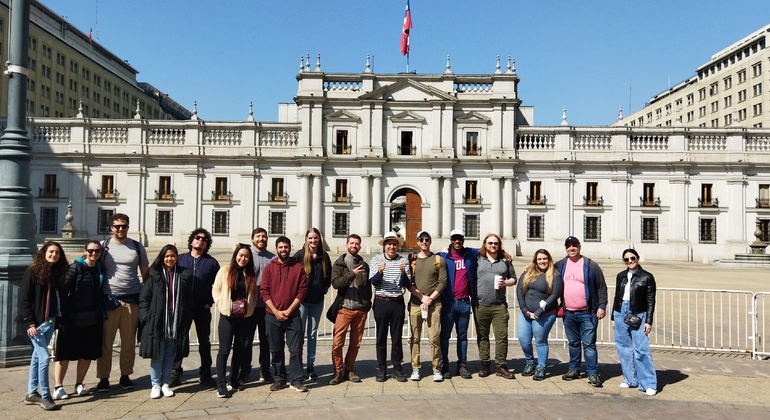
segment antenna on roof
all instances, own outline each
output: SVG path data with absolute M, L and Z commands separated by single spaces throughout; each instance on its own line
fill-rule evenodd
M 95 3 L 95 17 L 96 35 L 95 37 L 98 41 L 99 37 L 99 33 L 98 16 L 98 0 L 96 0 Z

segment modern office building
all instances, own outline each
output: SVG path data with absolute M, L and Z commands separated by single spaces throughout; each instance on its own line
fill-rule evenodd
M 727 258 L 747 251 L 759 222 L 762 239 L 770 240 L 770 128 L 734 127 L 573 127 L 564 120 L 561 126 L 533 126 L 533 112 L 518 95 L 519 78 L 511 63 L 490 62 L 490 75 L 456 75 L 448 64 L 442 74 L 374 74 L 363 60 L 361 73 L 324 73 L 319 60 L 314 67 L 304 61 L 296 75 L 298 86 L 294 102 L 279 105 L 279 122 L 242 121 L 238 122 L 189 121 L 101 120 L 37 118 L 30 124 L 34 154 L 31 179 L 38 216 L 38 240 L 57 235 L 64 221 L 68 201 L 74 204 L 74 224 L 84 236 L 102 238 L 109 234 L 108 217 L 116 211 L 131 216 L 131 235 L 156 248 L 171 241 L 183 246 L 190 231 L 201 225 L 215 234 L 215 247 L 230 247 L 237 242 L 247 242 L 254 227 L 265 226 L 272 237 L 285 234 L 300 244 L 309 226 L 321 229 L 328 249 L 343 251 L 347 234 L 359 233 L 372 252 L 386 231 L 396 228 L 413 248 L 418 230 L 429 230 L 437 247 L 447 243 L 451 229 L 464 229 L 468 246 L 477 246 L 488 231 L 501 234 L 506 250 L 526 256 L 543 247 L 560 255 L 566 235 L 580 236 L 586 254 L 598 258 L 617 258 L 626 247 L 634 247 L 649 259 L 692 260 Z
M 146 119 L 174 120 L 189 119 L 192 114 L 164 93 L 148 83 L 138 83 L 136 79 L 138 72 L 126 61 L 116 56 L 90 37 L 89 33 L 79 30 L 53 11 L 37 1 L 31 0 L 30 5 L 30 33 L 28 45 L 28 63 L 27 116 L 65 118 L 79 115 L 88 118 L 119 119 L 133 118 L 137 111 Z M 6 63 L 8 56 L 9 0 L 0 0 L 0 62 Z M 3 84 L 0 88 L 0 116 L 6 115 L 8 103 L 7 86 Z
M 635 127 L 670 127 L 674 126 L 695 127 L 770 127 L 770 61 L 770 53 L 766 47 L 770 24 L 713 55 L 709 61 L 697 68 L 695 75 L 650 99 L 649 105 L 624 117 L 614 124 Z

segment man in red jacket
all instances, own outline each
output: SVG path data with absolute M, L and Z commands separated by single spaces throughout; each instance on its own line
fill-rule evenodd
M 301 381 L 303 376 L 302 365 L 302 353 L 304 342 L 299 307 L 307 292 L 306 276 L 302 264 L 290 256 L 291 248 L 291 241 L 286 237 L 282 236 L 276 239 L 276 250 L 277 258 L 273 259 L 264 269 L 260 289 L 260 295 L 267 307 L 265 321 L 274 372 L 278 372 L 278 377 L 271 387 L 271 391 L 276 391 L 289 387 L 299 392 L 307 392 L 307 388 Z M 290 372 L 287 376 L 284 349 L 285 345 L 289 348 L 290 358 Z

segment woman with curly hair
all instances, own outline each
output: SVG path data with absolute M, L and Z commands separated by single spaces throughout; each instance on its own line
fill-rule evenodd
M 250 321 L 244 319 L 252 316 L 256 307 L 259 290 L 256 284 L 256 275 L 250 245 L 241 243 L 235 249 L 229 265 L 222 267 L 216 276 L 212 291 L 213 298 L 217 305 L 220 314 L 218 330 L 219 334 L 219 347 L 216 360 L 217 382 L 217 396 L 221 398 L 229 398 L 231 390 L 240 390 L 239 375 L 242 369 L 248 369 L 245 352 L 250 352 L 252 343 L 248 342 Z M 227 359 L 232 348 L 233 352 L 229 384 L 225 376 Z
M 83 384 L 86 375 L 92 361 L 101 357 L 102 351 L 103 322 L 106 316 L 102 308 L 103 282 L 103 267 L 100 261 L 102 250 L 101 244 L 95 240 L 89 240 L 84 247 L 85 256 L 76 259 L 70 266 L 66 274 L 61 297 L 65 308 L 65 315 L 62 319 L 63 328 L 58 332 L 55 350 L 55 380 L 54 399 L 66 399 L 70 397 L 64 389 L 63 383 L 70 361 L 77 361 L 74 395 L 85 396 L 92 394 Z
M 169 380 L 176 353 L 183 351 L 189 339 L 188 333 L 192 318 L 193 302 L 193 294 L 192 275 L 190 271 L 178 265 L 178 250 L 174 245 L 168 244 L 163 247 L 149 269 L 147 279 L 144 284 L 139 299 L 139 321 L 143 326 L 139 353 L 142 358 L 151 358 L 150 375 L 152 386 L 150 397 L 156 399 L 162 397 L 172 397 L 176 394 L 169 388 Z
M 555 321 L 558 307 L 558 300 L 563 292 L 563 282 L 560 272 L 554 269 L 553 258 L 547 250 L 539 249 L 535 253 L 531 262 L 519 280 L 516 292 L 520 310 L 518 326 L 518 336 L 526 362 L 522 375 L 531 376 L 538 381 L 545 379 L 545 369 L 549 351 L 548 336 Z M 533 355 L 532 338 L 536 342 L 537 361 Z
M 44 410 L 54 410 L 59 408 L 53 401 L 49 387 L 49 357 L 48 346 L 52 338 L 54 330 L 60 324 L 56 319 L 62 316 L 60 293 L 62 289 L 68 265 L 63 249 L 57 242 L 48 241 L 36 253 L 31 264 L 23 275 L 20 287 L 20 297 L 18 322 L 27 326 L 27 334 L 31 341 L 33 348 L 29 374 L 28 391 L 25 401 L 26 405 L 40 404 Z
M 314 380 L 318 377 L 314 369 L 318 331 L 318 327 L 324 307 L 324 297 L 331 285 L 332 266 L 330 258 L 324 250 L 322 237 L 320 232 L 316 227 L 312 227 L 306 231 L 304 246 L 293 257 L 303 264 L 307 282 L 307 295 L 300 305 L 300 317 L 307 344 L 307 360 L 305 377 Z

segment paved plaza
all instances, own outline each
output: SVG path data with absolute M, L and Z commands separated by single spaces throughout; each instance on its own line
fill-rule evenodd
M 61 401 L 62 410 L 45 413 L 40 407 L 23 405 L 29 367 L 0 368 L 0 407 L 4 419 L 71 418 L 81 419 L 134 418 L 160 419 L 213 417 L 237 419 L 286 418 L 350 419 L 411 418 L 476 418 L 577 419 L 598 417 L 651 419 L 662 418 L 770 419 L 770 360 L 755 360 L 745 353 L 715 353 L 655 348 L 653 355 L 659 380 L 659 395 L 650 398 L 637 390 L 619 390 L 622 379 L 615 347 L 602 345 L 599 349 L 600 372 L 605 387 L 593 389 L 585 379 L 565 382 L 560 377 L 567 370 L 568 351 L 562 342 L 552 343 L 546 380 L 538 382 L 519 374 L 523 368 L 522 353 L 517 341 L 510 341 L 508 360 L 516 375 L 516 380 L 507 380 L 494 376 L 479 378 L 476 373 L 479 368 L 477 346 L 469 342 L 469 358 L 473 379 L 465 380 L 458 377 L 436 384 L 428 377 L 418 382 L 397 383 L 393 378 L 381 384 L 374 380 L 376 364 L 373 340 L 364 340 L 356 370 L 364 381 L 358 384 L 346 382 L 336 386 L 326 385 L 332 373 L 329 340 L 319 341 L 316 369 L 321 377 L 308 383 L 309 393 L 299 393 L 289 389 L 273 393 L 265 383 L 251 382 L 229 399 L 217 398 L 214 389 L 204 388 L 197 383 L 198 356 L 194 347 L 185 365 L 184 381 L 173 398 L 149 399 L 149 361 L 138 357 L 133 378 L 137 389 L 128 392 L 118 388 L 117 351 L 114 357 L 111 392 Z M 646 263 L 645 268 L 653 272 L 662 287 L 717 288 L 736 290 L 767 291 L 768 270 L 727 268 L 691 263 Z M 613 261 L 599 261 L 609 280 L 622 266 Z M 422 371 L 427 376 L 429 372 L 429 348 L 425 342 L 422 347 Z M 85 384 L 93 389 L 97 381 L 93 365 Z M 74 364 L 65 384 L 67 391 L 73 392 Z M 526 259 L 516 259 L 518 273 Z M 408 362 L 408 346 L 405 338 L 404 351 Z

